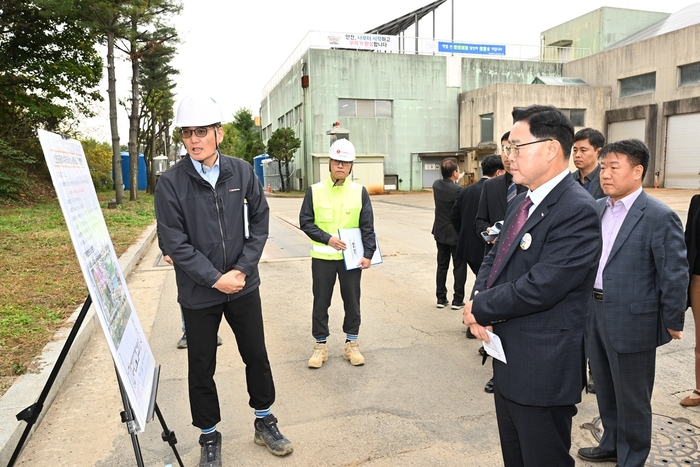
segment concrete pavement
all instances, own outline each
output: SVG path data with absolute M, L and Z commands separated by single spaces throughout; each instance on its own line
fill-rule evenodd
M 372 196 L 376 227 L 385 262 L 363 273 L 361 349 L 368 363 L 358 368 L 343 360 L 342 303 L 337 289 L 331 309 L 330 359 L 320 370 L 310 370 L 305 366 L 314 344 L 310 332 L 311 278 L 307 238 L 296 228 L 301 199 L 271 197 L 271 234 L 260 266 L 267 346 L 277 389 L 277 401 L 273 407 L 283 433 L 296 445 L 293 455 L 276 459 L 253 442 L 253 412 L 248 406 L 243 367 L 228 325 L 220 328 L 224 344 L 219 349 L 217 379 L 223 419 L 218 427 L 223 436 L 223 465 L 317 465 L 424 466 L 443 465 L 502 466 L 492 396 L 482 391 L 491 374 L 490 363 L 482 367 L 476 340 L 465 340 L 460 311 L 436 309 L 434 291 L 435 248 L 431 233 L 433 203 L 430 192 Z M 136 464 L 131 441 L 118 415 L 122 408 L 111 358 L 102 332 L 98 329 L 91 338 L 19 459 L 18 466 L 124 466 Z M 161 262 L 157 244 L 144 239 L 145 254 L 128 279 L 129 290 L 157 361 L 162 367 L 157 401 L 166 421 L 178 438 L 177 447 L 186 465 L 196 465 L 199 457 L 198 430 L 191 426 L 186 381 L 186 352 L 174 348 L 181 331 L 173 269 Z M 684 409 L 677 402 L 693 388 L 693 319 L 688 310 L 684 339 L 659 348 L 653 406 L 656 421 L 665 429 L 654 432 L 654 443 L 667 454 L 665 460 L 653 453 L 649 465 L 700 465 L 700 408 Z M 170 447 L 160 439 L 161 428 L 157 421 L 150 422 L 139 439 L 146 466 L 177 465 Z M 593 445 L 597 408 L 594 395 L 584 394 L 572 429 L 573 453 L 580 447 Z M 689 199 L 696 192 L 648 189 L 649 193 L 668 203 L 685 220 Z M 468 288 L 475 279 L 469 274 Z

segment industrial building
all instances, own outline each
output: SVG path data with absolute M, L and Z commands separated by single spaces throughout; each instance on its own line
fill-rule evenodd
M 650 148 L 653 163 L 644 184 L 683 188 L 699 188 L 700 158 L 690 156 L 690 142 L 700 129 L 700 3 L 671 14 L 604 7 L 543 32 L 538 46 L 519 46 L 442 41 L 431 38 L 406 38 L 406 30 L 446 1 L 439 0 L 366 33 L 310 32 L 263 90 L 260 114 L 264 142 L 279 127 L 291 127 L 303 142 L 295 157 L 291 187 L 303 189 L 327 176 L 327 149 L 333 137 L 348 137 L 359 151 L 352 176 L 373 194 L 387 190 L 418 190 L 430 186 L 439 176 L 439 163 L 445 156 L 457 156 L 468 183 L 479 178 L 478 163 L 483 155 L 497 153 L 500 135 L 511 128 L 513 108 L 537 103 L 554 105 L 568 113 L 576 127 L 597 127 L 612 141 L 630 137 L 642 139 Z

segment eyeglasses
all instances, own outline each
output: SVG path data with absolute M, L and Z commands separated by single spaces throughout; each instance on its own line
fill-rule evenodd
M 193 130 L 187 129 L 181 129 L 180 132 L 182 138 L 187 139 L 191 137 L 194 132 L 195 137 L 196 136 L 200 138 L 204 138 L 208 133 L 209 127 L 198 127 Z
M 352 162 L 350 161 L 341 161 L 333 159 L 331 159 L 331 163 L 335 166 L 340 167 L 347 165 L 352 165 Z
M 544 139 L 526 143 L 520 144 L 514 144 L 510 146 L 504 146 L 504 150 L 509 157 L 513 152 L 514 157 L 518 157 L 520 148 L 526 146 L 542 142 L 553 141 L 552 137 L 551 138 Z

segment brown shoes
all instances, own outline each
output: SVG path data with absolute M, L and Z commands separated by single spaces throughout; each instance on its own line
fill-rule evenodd
M 700 406 L 700 397 L 698 398 L 694 398 L 690 396 L 688 396 L 681 401 L 680 400 L 680 405 L 686 407 L 691 407 Z M 693 392 L 694 395 L 700 396 L 700 392 L 697 388 Z

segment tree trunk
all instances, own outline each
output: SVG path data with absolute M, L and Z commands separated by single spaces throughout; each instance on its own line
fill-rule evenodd
M 289 163 L 290 163 L 289 158 L 285 158 L 285 166 L 287 185 L 287 190 L 285 191 L 291 191 L 290 182 Z
M 278 165 L 280 178 L 281 186 L 281 191 L 285 191 L 285 187 L 284 180 L 282 176 L 282 170 L 281 159 L 278 158 Z
M 138 198 L 138 139 L 139 103 L 139 60 L 137 52 L 137 44 L 133 41 L 130 45 L 131 55 L 130 57 L 132 66 L 132 96 L 130 120 L 129 131 L 129 140 L 128 144 L 130 157 L 130 200 L 135 202 Z M 135 17 L 132 20 L 132 37 L 136 37 L 137 23 Z
M 115 34 L 111 28 L 107 35 L 107 41 L 108 51 L 107 55 L 108 87 L 109 114 L 112 144 L 112 167 L 116 204 L 120 205 L 124 203 L 124 192 L 122 168 L 122 164 L 120 152 L 120 139 L 118 131 L 116 95 L 116 79 L 114 65 L 114 48 Z
M 149 176 L 148 193 L 152 195 L 155 191 L 155 188 L 157 179 L 156 174 L 156 168 L 154 163 L 154 159 L 157 154 L 156 142 L 157 138 L 156 125 L 156 114 L 155 107 L 151 107 L 151 118 L 150 145 L 150 161 L 149 168 L 150 166 Z

